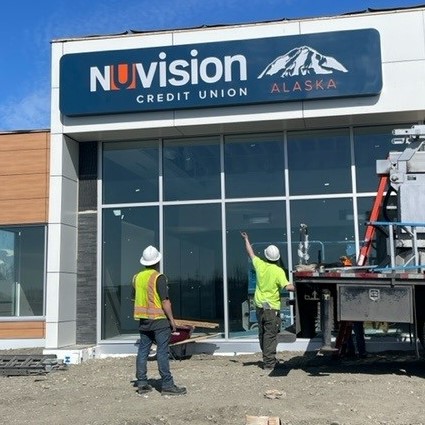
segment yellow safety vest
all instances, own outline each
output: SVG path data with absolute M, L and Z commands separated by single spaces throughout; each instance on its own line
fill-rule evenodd
M 283 269 L 275 264 L 271 264 L 263 260 L 258 257 L 254 257 L 253 261 L 253 265 L 255 269 L 257 281 L 254 296 L 254 301 L 256 306 L 262 308 L 267 303 L 270 309 L 280 310 L 281 306 L 281 299 L 280 290 L 289 284 L 285 273 Z
M 153 269 L 146 269 L 136 275 L 133 280 L 133 285 L 135 289 L 134 318 L 135 320 L 142 319 L 150 319 L 154 320 L 166 318 L 166 316 L 162 308 L 162 303 L 156 288 L 157 279 L 161 274 Z

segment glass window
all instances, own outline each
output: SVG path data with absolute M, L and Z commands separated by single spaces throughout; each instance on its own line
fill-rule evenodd
M 103 203 L 128 203 L 158 201 L 159 197 L 158 183 L 159 177 L 159 156 L 158 141 L 141 141 L 135 142 L 103 143 L 103 180 L 102 184 L 103 190 Z
M 220 172 L 220 141 L 218 137 L 212 138 L 201 138 L 166 140 L 164 142 L 163 162 L 164 198 L 167 201 L 197 199 L 212 199 L 221 197 Z
M 344 130 L 339 130 L 311 132 L 300 132 L 288 133 L 289 186 L 291 195 L 321 194 L 334 193 L 343 193 L 352 191 L 351 177 L 350 142 L 349 132 L 347 128 Z
M 102 241 L 103 245 L 102 268 L 102 282 L 103 294 L 102 299 L 103 307 L 102 316 L 103 324 L 102 328 L 103 334 L 102 338 L 110 338 L 121 334 L 132 333 L 137 333 L 137 323 L 133 318 L 132 283 L 133 276 L 143 268 L 139 261 L 145 247 L 153 245 L 159 248 L 159 224 L 157 207 L 136 207 L 132 208 L 103 209 L 103 224 Z
M 164 271 L 169 280 L 169 291 L 175 318 L 216 322 L 220 325 L 219 329 L 224 330 L 223 295 L 223 277 L 221 224 L 221 206 L 217 204 L 209 204 L 205 205 L 192 205 L 168 206 L 164 208 Z
M 373 192 L 377 191 L 379 181 L 379 177 L 376 172 L 376 161 L 379 159 L 384 160 L 387 158 L 390 151 L 399 150 L 391 143 L 392 135 L 392 131 L 396 127 L 380 127 L 354 128 L 354 143 L 357 189 L 358 192 Z M 401 126 L 396 128 L 409 128 Z
M 0 316 L 4 317 L 13 316 L 19 317 L 26 316 L 44 316 L 45 252 L 45 226 L 29 226 L 27 227 L 0 227 Z
M 309 248 L 308 253 L 310 257 L 309 263 L 315 263 L 320 262 L 328 264 L 337 263 L 341 256 L 349 256 L 355 263 L 356 255 L 355 248 L 353 204 L 351 199 L 331 199 L 303 200 L 291 201 L 291 223 L 292 241 L 300 241 L 300 224 L 306 224 L 309 238 Z M 298 255 L 298 245 L 294 243 L 292 249 L 293 260 L 294 264 L 300 263 Z
M 244 242 L 240 234 L 241 230 L 247 232 L 255 252 L 259 257 L 264 258 L 264 249 L 270 244 L 275 244 L 280 250 L 283 268 L 287 269 L 287 243 L 286 224 L 285 203 L 280 201 L 272 202 L 261 202 L 227 203 L 226 208 L 227 259 L 229 324 L 230 336 L 236 338 L 244 337 L 257 338 L 257 326 L 253 301 L 256 280 L 251 261 L 247 255 Z M 290 326 L 290 312 L 284 301 L 282 307 L 282 315 L 285 319 L 283 326 Z M 282 291 L 282 297 L 289 297 L 287 291 Z
M 282 134 L 267 134 L 265 135 L 247 135 L 229 136 L 225 138 L 225 155 L 226 197 L 231 198 L 242 197 L 277 196 L 281 196 L 285 194 L 284 170 L 285 165 L 284 158 L 284 151 L 283 138 Z

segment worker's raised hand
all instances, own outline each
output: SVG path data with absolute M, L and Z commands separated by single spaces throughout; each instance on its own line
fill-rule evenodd
M 248 234 L 246 232 L 242 232 L 242 230 L 240 233 L 243 239 L 246 239 L 244 240 L 248 239 Z

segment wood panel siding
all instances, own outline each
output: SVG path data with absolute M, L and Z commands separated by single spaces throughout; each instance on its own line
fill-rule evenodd
M 0 320 L 0 339 L 41 339 L 45 338 L 45 321 L 7 321 L 1 322 Z
M 45 174 L 22 174 L 18 175 L 0 175 L 0 201 L 15 200 L 42 199 L 46 199 L 46 189 Z
M 49 138 L 50 133 L 47 131 L 42 131 L 38 132 L 33 132 L 11 133 L 4 133 L 0 134 L 0 151 L 31 150 L 45 150 L 49 148 Z
M 50 151 L 49 147 L 50 139 L 50 133 L 46 131 L 39 132 L 15 133 L 0 134 L 0 225 L 42 223 L 47 223 L 48 219 L 49 175 Z
M 0 176 L 21 175 L 45 174 L 48 167 L 48 159 L 46 156 L 46 150 L 27 150 L 19 151 L 15 150 L 13 151 L 1 151 L 0 158 L 0 162 L 1 166 L 0 171 Z
M 48 214 L 48 203 L 46 199 L 28 199 L 26 200 L 13 200 L 12 206 L 10 200 L 4 201 L 0 201 L 0 225 L 46 223 Z

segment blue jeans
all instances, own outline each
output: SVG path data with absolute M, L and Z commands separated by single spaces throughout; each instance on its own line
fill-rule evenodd
M 171 328 L 169 327 L 164 328 L 153 331 L 140 331 L 140 339 L 137 357 L 136 360 L 136 372 L 137 384 L 139 387 L 148 384 L 147 371 L 147 365 L 148 357 L 152 344 L 156 342 L 157 350 L 157 361 L 158 369 L 162 382 L 162 388 L 168 388 L 173 386 L 174 384 L 173 378 L 170 371 L 169 356 L 169 343 L 171 335 Z

